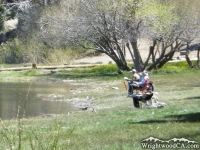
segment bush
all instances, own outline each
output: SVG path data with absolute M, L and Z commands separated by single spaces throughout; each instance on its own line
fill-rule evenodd
M 56 49 L 48 48 L 48 46 L 34 39 L 24 42 L 18 39 L 15 39 L 11 41 L 9 41 L 3 44 L 0 48 L 0 61 L 1 63 L 10 64 L 30 63 L 38 63 L 57 64 L 69 64 L 75 59 L 79 57 L 85 53 L 86 51 L 79 47 L 75 47 L 69 46 L 64 48 Z
M 77 53 L 77 51 L 70 47 L 63 49 L 50 50 L 52 51 L 48 53 L 46 57 L 45 62 L 47 64 L 71 64 L 71 63 L 75 58 L 79 57 L 79 53 Z
M 0 61 L 1 63 L 10 64 L 28 63 L 36 63 L 41 62 L 44 60 L 45 54 L 47 51 L 43 44 L 42 43 L 38 43 L 36 44 L 31 41 L 27 43 L 27 42 L 25 43 L 17 39 L 13 39 L 15 40 L 9 41 L 3 44 L 0 48 Z
M 189 72 L 194 69 L 190 68 L 190 67 L 186 61 L 181 61 L 179 62 L 170 62 L 166 63 L 163 67 L 157 70 L 152 70 L 152 73 L 157 74 L 163 74 L 178 73 Z
M 0 51 L 0 59 L 2 63 L 9 63 L 7 64 L 20 63 L 24 61 L 24 60 L 23 56 L 27 54 L 28 52 L 23 49 L 25 49 L 21 41 L 17 40 L 13 40 L 12 42 L 5 43 L 1 46 Z

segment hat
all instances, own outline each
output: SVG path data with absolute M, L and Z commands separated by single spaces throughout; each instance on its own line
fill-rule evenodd
M 144 73 L 147 77 L 148 76 L 148 72 L 147 71 L 143 71 L 143 75 Z
M 134 72 L 138 72 L 134 69 L 133 69 L 129 72 L 133 73 Z

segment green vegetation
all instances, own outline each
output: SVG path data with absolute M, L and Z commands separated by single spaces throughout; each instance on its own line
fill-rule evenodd
M 0 29 L 1 33 L 0 42 L 0 64 L 31 63 L 44 64 L 68 64 L 72 63 L 74 59 L 87 56 L 97 55 L 103 53 L 115 61 L 119 68 L 123 70 L 131 69 L 127 66 L 126 59 L 127 55 L 133 56 L 131 60 L 137 70 L 142 70 L 147 67 L 147 63 L 143 63 L 147 57 L 142 56 L 143 51 L 151 57 L 152 63 L 148 69 L 151 70 L 155 67 L 160 68 L 174 56 L 174 52 L 178 53 L 183 50 L 185 51 L 187 44 L 187 50 L 197 51 L 199 48 L 198 43 L 200 27 L 198 21 L 200 17 L 200 13 L 199 9 L 200 3 L 198 0 L 187 1 L 189 0 L 167 0 L 169 1 L 153 0 L 146 1 L 144 0 L 111 0 L 97 1 L 91 0 L 74 2 L 74 0 L 65 1 L 61 0 L 55 0 L 47 2 L 47 0 L 33 1 L 28 0 L 25 2 L 10 0 L 12 1 L 0 1 Z M 144 44 L 142 40 L 146 41 Z M 189 63 L 193 67 L 195 66 Z
M 89 111 L 76 111 L 60 116 L 45 118 L 35 118 L 1 121 L 0 128 L 0 149 L 18 149 L 22 150 L 45 149 L 68 149 L 72 150 L 83 149 L 83 150 L 94 149 L 100 150 L 105 149 L 111 150 L 116 149 L 124 149 L 128 150 L 137 149 L 141 149 L 141 141 L 151 136 L 164 140 L 168 140 L 174 138 L 184 138 L 196 141 L 200 144 L 200 115 L 199 108 L 200 104 L 199 87 L 200 80 L 199 76 L 200 70 L 188 70 L 186 62 L 181 62 L 177 63 L 168 63 L 161 71 L 150 72 L 150 78 L 155 83 L 158 94 L 159 100 L 166 103 L 166 107 L 159 109 L 135 109 L 132 104 L 132 99 L 126 97 L 126 92 L 123 85 L 123 77 L 130 76 L 130 72 L 124 72 L 124 75 L 120 75 L 116 73 L 115 65 L 109 65 L 92 68 L 82 69 L 62 70 L 56 73 L 42 74 L 43 70 L 32 70 L 17 72 L 12 76 L 13 72 L 1 72 L 0 75 L 3 79 L 6 76 L 10 76 L 15 78 L 28 77 L 42 78 L 47 76 L 50 77 L 66 79 L 67 78 L 80 80 L 87 83 L 89 78 L 91 83 L 96 83 L 98 87 L 89 86 L 89 90 L 80 93 L 78 97 L 94 97 L 93 104 L 105 109 L 97 109 L 96 112 Z M 119 87 L 119 90 L 112 89 L 113 86 Z M 66 98 L 71 95 L 65 95 Z
M 178 73 L 189 72 L 194 70 L 195 72 L 195 69 L 192 69 L 188 64 L 186 61 L 181 61 L 179 62 L 173 62 L 165 64 L 161 69 L 157 70 L 153 70 L 152 72 L 161 74 L 162 73 Z
M 95 67 L 87 68 L 65 69 L 61 69 L 55 73 L 49 71 L 48 75 L 43 73 L 44 71 L 39 69 L 35 69 L 19 71 L 4 71 L 0 73 L 0 77 L 4 78 L 5 77 L 9 76 L 10 77 L 23 77 L 21 78 L 28 77 L 37 77 L 37 78 L 45 76 L 49 76 L 57 78 L 63 78 L 61 79 L 71 78 L 78 79 L 85 78 L 89 79 L 89 78 L 93 79 L 97 79 L 110 80 L 123 78 L 125 76 L 129 76 L 129 71 L 124 71 L 123 74 L 118 74 L 117 69 L 118 71 L 118 67 L 114 64 L 110 64 L 104 65 L 103 64 Z M 158 70 L 151 70 L 150 75 L 154 74 L 155 75 L 160 75 L 165 74 L 163 75 L 171 74 L 194 73 L 198 73 L 200 69 L 196 68 L 190 68 L 187 63 L 188 62 L 183 61 L 177 62 L 168 63 L 160 69 Z M 6 65 L 7 68 L 10 65 Z M 132 66 L 132 64 L 129 65 Z
M 18 64 L 35 63 L 39 64 L 44 63 L 49 65 L 56 64 L 70 64 L 73 60 L 78 58 L 86 53 L 86 50 L 80 47 L 66 46 L 68 47 L 57 48 L 53 49 L 48 47 L 43 43 L 37 42 L 37 40 L 33 39 L 23 42 L 22 41 L 18 39 L 14 39 L 0 46 L 0 63 L 5 65 L 8 64 Z

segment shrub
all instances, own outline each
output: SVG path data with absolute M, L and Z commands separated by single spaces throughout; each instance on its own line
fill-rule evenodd
M 45 63 L 50 64 L 71 64 L 72 61 L 79 56 L 79 53 L 75 52 L 77 51 L 73 49 L 74 48 L 69 47 L 68 48 L 62 49 L 51 50 L 47 55 L 45 61 Z

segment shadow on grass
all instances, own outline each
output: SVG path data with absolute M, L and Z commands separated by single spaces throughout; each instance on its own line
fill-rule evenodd
M 196 112 L 198 113 L 183 114 L 177 115 L 173 115 L 167 116 L 164 118 L 173 118 L 178 121 L 185 122 L 200 122 L 200 112 Z
M 191 100 L 200 100 L 200 96 L 194 96 L 192 97 L 179 98 L 173 100 L 175 101 L 186 100 L 190 101 Z
M 128 122 L 131 124 L 140 124 L 155 123 L 159 123 L 174 122 L 200 122 L 200 112 L 195 113 L 187 114 L 173 115 L 167 116 L 162 119 L 155 119 L 154 121 L 154 119 L 142 121 L 136 122 Z
M 196 96 L 192 97 L 188 97 L 183 99 L 184 100 L 197 99 L 199 99 L 200 101 L 200 96 Z

